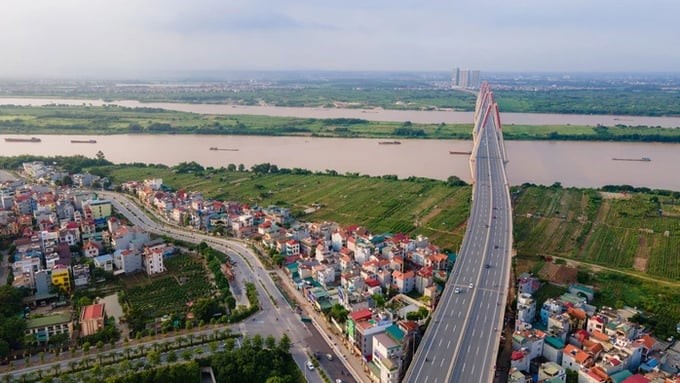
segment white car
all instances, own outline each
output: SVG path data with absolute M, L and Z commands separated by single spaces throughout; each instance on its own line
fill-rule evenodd
M 314 370 L 314 366 L 312 362 L 308 360 L 306 364 L 308 369 L 311 371 Z
M 455 295 L 456 294 L 459 294 L 461 292 L 460 288 L 456 287 L 454 290 Z
M 474 283 L 470 283 L 469 286 L 470 289 L 472 289 L 474 285 L 472 284 Z

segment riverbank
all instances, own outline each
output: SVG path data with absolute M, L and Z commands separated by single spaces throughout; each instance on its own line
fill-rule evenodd
M 350 113 L 356 117 L 312 118 L 288 117 L 260 115 L 234 115 L 202 114 L 145 107 L 53 105 L 43 106 L 23 106 L 1 105 L 0 110 L 0 134 L 66 134 L 84 136 L 120 134 L 181 134 L 226 135 L 295 136 L 348 138 L 435 139 L 471 139 L 472 123 L 421 123 L 409 121 L 373 121 L 368 119 L 370 114 Z M 536 121 L 529 124 L 515 124 L 507 121 L 503 113 L 505 140 L 603 141 L 638 142 L 665 142 L 680 143 L 680 129 L 665 128 L 660 125 L 654 127 L 625 125 L 633 120 L 611 120 L 612 126 L 598 125 L 547 124 Z M 556 121 L 546 116 L 546 121 Z
M 5 94 L 23 98 L 88 99 L 102 99 L 112 103 L 118 100 L 136 100 L 141 103 L 175 103 L 215 105 L 226 104 L 242 107 L 255 107 L 260 106 L 296 108 L 335 108 L 372 109 L 377 108 L 399 111 L 422 111 L 445 110 L 474 111 L 476 91 L 442 88 L 433 88 L 429 82 L 393 83 L 387 87 L 364 78 L 359 82 L 329 84 L 326 80 L 316 84 L 307 83 L 301 87 L 287 85 L 256 89 L 239 87 L 237 92 L 224 83 L 211 88 L 181 87 L 174 86 L 166 88 L 141 84 L 135 88 L 112 86 L 94 87 L 88 90 L 66 87 L 50 88 L 49 84 L 42 84 L 31 91 L 5 89 Z M 540 89 L 507 89 L 507 84 L 497 86 L 491 83 L 497 100 L 503 113 L 548 113 L 594 115 L 649 116 L 680 116 L 680 97 L 677 92 L 668 91 L 674 87 L 666 82 L 652 87 L 647 83 L 636 88 L 611 86 L 609 82 L 603 81 L 594 88 L 592 83 L 581 89 L 550 89 L 539 86 Z

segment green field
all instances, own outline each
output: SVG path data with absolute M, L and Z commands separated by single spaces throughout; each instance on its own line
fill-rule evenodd
M 185 254 L 171 256 L 163 261 L 168 273 L 148 278 L 145 274 L 138 274 L 124 277 L 121 281 L 124 288 L 124 295 L 128 303 L 134 311 L 138 313 L 146 320 L 161 317 L 165 315 L 178 315 L 181 319 L 189 310 L 187 302 L 203 297 L 209 297 L 213 295 L 213 288 L 205 277 L 206 271 L 199 256 Z
M 319 119 L 242 115 L 233 116 L 217 115 L 207 115 L 148 108 L 127 108 L 114 106 L 100 107 L 78 106 L 52 106 L 34 107 L 0 106 L 0 134 L 167 134 L 260 135 L 390 138 L 471 139 L 472 124 L 423 124 L 391 122 L 372 122 L 361 119 Z M 505 125 L 504 137 L 509 140 L 552 140 L 680 142 L 680 129 L 671 129 L 656 127 L 632 127 L 620 125 L 608 127 L 596 126 L 550 125 Z
M 125 87 L 108 86 L 100 87 L 51 87 L 46 83 L 29 90 L 4 88 L 5 95 L 12 97 L 49 97 L 118 100 L 134 99 L 144 102 L 172 102 L 286 106 L 299 107 L 330 107 L 338 105 L 343 107 L 421 110 L 437 108 L 447 108 L 470 111 L 474 109 L 476 95 L 472 92 L 462 92 L 458 90 L 433 87 L 430 81 L 422 80 L 380 80 L 367 78 L 334 81 L 282 82 L 268 88 L 234 90 L 229 88 L 201 90 L 174 87 L 170 90 L 161 88 L 129 90 Z M 577 89 L 550 89 L 543 87 L 539 90 L 495 89 L 494 93 L 502 112 L 635 115 L 656 116 L 680 115 L 680 94 L 669 84 L 613 85 L 604 80 L 597 85 L 587 82 L 572 84 Z
M 663 195 L 652 192 L 625 194 L 618 193 L 604 194 L 590 190 L 532 186 L 519 188 L 516 197 L 514 223 L 516 247 L 519 254 L 529 256 L 538 254 L 564 256 L 594 264 L 657 276 L 671 280 L 680 280 L 680 215 L 678 211 L 679 200 L 677 193 Z
M 206 170 L 201 177 L 194 174 L 177 174 L 170 169 L 118 166 L 97 168 L 99 172 L 109 175 L 117 182 L 155 177 L 163 178 L 164 183 L 172 187 L 203 191 L 206 196 L 225 200 L 246 202 L 266 206 L 273 204 L 290 207 L 297 216 L 314 204 L 321 204 L 321 208 L 315 212 L 305 216 L 304 220 L 317 221 L 329 220 L 344 224 L 359 224 L 376 233 L 387 232 L 403 232 L 425 235 L 440 247 L 457 250 L 462 240 L 469 211 L 470 187 L 450 187 L 443 181 L 419 179 L 411 181 L 359 176 L 334 176 L 322 174 L 299 175 L 289 174 L 256 175 L 248 172 L 230 172 L 218 169 Z

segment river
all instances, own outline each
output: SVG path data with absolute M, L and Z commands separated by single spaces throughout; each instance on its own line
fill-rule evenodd
M 0 98 L 0 105 L 31 105 L 35 106 L 51 104 L 77 105 L 88 104 L 99 106 L 106 104 L 111 104 L 129 107 L 147 107 L 203 114 L 236 115 L 258 115 L 309 118 L 358 118 L 373 121 L 392 121 L 401 122 L 410 121 L 416 123 L 462 123 L 471 124 L 473 113 L 441 110 L 427 111 L 372 109 L 314 108 L 296 107 L 258 106 L 248 106 L 217 104 L 165 103 L 143 103 L 133 100 L 106 102 L 99 100 L 75 99 L 39 98 Z M 503 124 L 530 125 L 579 125 L 594 126 L 598 124 L 610 126 L 618 124 L 633 125 L 659 126 L 669 128 L 680 127 L 680 117 L 657 117 L 635 116 L 558 114 L 524 113 L 502 113 L 501 117 Z
M 0 155 L 10 156 L 22 154 L 47 155 L 71 155 L 80 154 L 92 157 L 100 150 L 113 162 L 140 162 L 172 165 L 185 161 L 195 161 L 205 166 L 226 167 L 229 163 L 250 165 L 267 162 L 290 168 L 297 167 L 315 170 L 333 169 L 341 173 L 352 172 L 374 175 L 397 174 L 400 178 L 415 176 L 442 179 L 455 175 L 469 181 L 468 155 L 451 155 L 448 151 L 470 151 L 472 141 L 454 140 L 402 140 L 402 145 L 379 145 L 377 139 L 355 139 L 299 137 L 238 136 L 172 135 L 117 135 L 86 137 L 63 135 L 35 135 L 43 140 L 39 143 L 4 142 L 5 135 L 0 135 Z M 508 141 L 506 144 L 510 161 L 508 165 L 509 180 L 513 185 L 529 182 L 548 185 L 559 180 L 564 186 L 597 187 L 607 184 L 627 184 L 680 191 L 680 179 L 677 175 L 677 166 L 680 162 L 680 148 L 679 144 L 598 142 L 532 141 Z M 612 158 L 636 158 L 651 157 L 651 162 L 625 161 L 613 161 Z M 70 139 L 84 139 L 95 138 L 97 144 L 71 144 Z M 210 147 L 239 150 L 235 151 L 210 151 Z

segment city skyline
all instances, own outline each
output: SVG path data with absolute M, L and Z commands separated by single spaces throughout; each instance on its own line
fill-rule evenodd
M 6 53 L 0 65 L 1 77 L 160 77 L 186 73 L 243 70 L 434 71 L 450 71 L 453 66 L 479 69 L 485 72 L 507 71 L 576 72 L 669 72 L 680 68 L 680 52 L 668 48 L 680 31 L 673 18 L 680 10 L 680 4 L 671 1 L 629 2 L 604 1 L 593 3 L 584 0 L 545 2 L 529 0 L 509 5 L 499 0 L 465 1 L 453 4 L 438 0 L 423 4 L 416 1 L 320 4 L 306 0 L 279 2 L 201 0 L 190 5 L 180 1 L 161 1 L 157 0 L 108 2 L 76 0 L 58 3 L 38 0 L 26 3 L 14 2 L 4 7 L 0 17 L 5 33 L 0 35 L 0 41 Z

